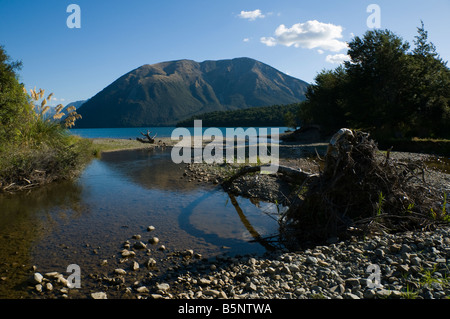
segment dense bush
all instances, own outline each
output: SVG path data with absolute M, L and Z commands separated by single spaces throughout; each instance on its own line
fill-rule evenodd
M 28 95 L 21 83 L 19 83 L 16 71 L 20 69 L 21 62 L 13 62 L 0 45 L 0 191 L 10 191 L 38 186 L 55 180 L 73 177 L 90 157 L 90 142 L 69 134 L 67 130 L 79 116 L 74 109 L 68 110 L 67 114 L 62 113 L 63 105 L 58 105 L 52 117 L 46 115 L 50 108 L 47 103 L 51 100 L 53 93 L 44 98 L 44 91 L 32 89 Z

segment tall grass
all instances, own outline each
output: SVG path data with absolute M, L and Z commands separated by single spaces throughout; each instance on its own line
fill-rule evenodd
M 27 97 L 28 104 L 26 108 L 28 112 L 26 117 L 22 117 L 20 122 L 15 121 L 16 128 L 14 137 L 2 136 L 0 148 L 0 191 L 13 191 L 31 188 L 61 179 L 67 179 L 76 176 L 91 157 L 91 141 L 70 135 L 67 129 L 73 126 L 75 122 L 80 116 L 74 108 L 68 108 L 64 114 L 62 104 L 57 106 L 53 115 L 49 115 L 50 107 L 47 103 L 51 100 L 53 93 L 44 98 L 44 90 L 32 89 Z

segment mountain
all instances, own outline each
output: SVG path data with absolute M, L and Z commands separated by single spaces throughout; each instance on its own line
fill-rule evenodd
M 84 102 L 85 104 L 86 100 L 82 100 L 78 101 L 72 102 L 64 106 L 64 107 L 61 112 L 65 114 L 66 115 L 62 118 L 64 119 L 65 118 L 67 114 L 67 110 L 70 106 L 74 106 L 77 110 Z M 50 108 L 50 110 L 46 113 L 45 114 L 44 118 L 51 118 L 56 112 L 56 106 L 54 106 Z
M 76 124 L 76 128 L 99 127 L 133 127 L 156 126 L 174 126 L 177 122 L 201 113 L 249 108 L 250 107 L 296 103 L 304 100 L 308 83 L 285 74 L 264 63 L 248 58 L 236 58 L 229 60 L 205 61 L 200 63 L 190 60 L 169 61 L 151 65 L 144 65 L 122 76 L 86 102 L 76 111 L 83 116 Z
M 63 110 L 66 110 L 68 107 L 73 106 L 77 108 L 75 109 L 77 109 L 83 105 L 87 100 L 81 100 L 77 101 L 71 102 L 65 106 Z

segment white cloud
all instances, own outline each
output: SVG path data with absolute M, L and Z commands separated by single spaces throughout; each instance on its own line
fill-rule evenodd
M 271 37 L 262 37 L 260 40 L 260 41 L 268 46 L 276 46 L 277 44 L 277 40 L 275 38 Z
M 320 54 L 323 54 L 325 52 L 323 50 L 319 49 L 316 51 Z
M 335 64 L 341 64 L 345 61 L 349 61 L 350 59 L 350 57 L 348 55 L 344 54 L 337 54 L 333 55 L 327 55 L 326 60 L 327 62 Z
M 260 9 L 257 9 L 253 11 L 240 11 L 242 12 L 238 15 L 240 18 L 247 19 L 250 21 L 253 21 L 257 19 L 258 18 L 263 18 L 266 16 L 264 15 L 263 15 Z
M 273 46 L 277 44 L 288 46 L 301 47 L 301 48 L 326 50 L 336 52 L 349 48 L 346 42 L 338 40 L 342 38 L 343 27 L 335 25 L 323 23 L 316 20 L 312 20 L 304 23 L 298 23 L 289 28 L 282 24 L 275 31 L 275 37 L 266 37 L 260 38 L 261 42 L 269 46 Z
M 249 38 L 245 38 L 244 37 L 243 42 L 248 42 L 251 40 Z

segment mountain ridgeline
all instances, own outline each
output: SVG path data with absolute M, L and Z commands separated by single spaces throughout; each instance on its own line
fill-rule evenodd
M 219 111 L 236 110 L 262 106 L 290 104 L 304 101 L 308 83 L 285 74 L 261 62 L 248 58 L 235 58 L 237 59 L 197 62 L 190 60 L 180 60 L 142 66 L 122 76 L 86 102 L 77 111 L 83 118 L 76 123 L 76 128 L 117 127 L 174 126 L 180 121 L 188 119 L 196 115 L 209 112 Z

